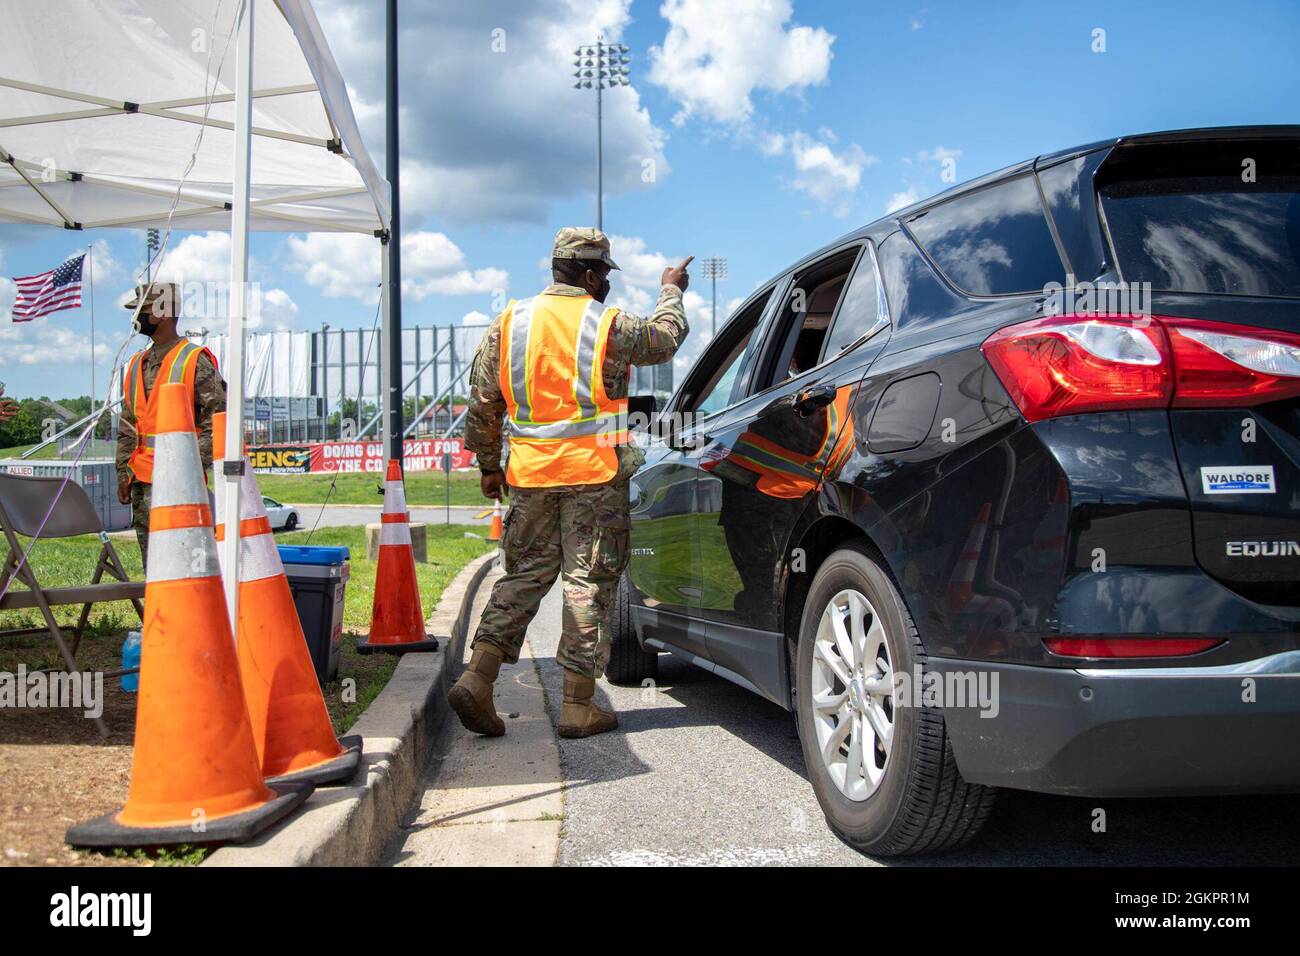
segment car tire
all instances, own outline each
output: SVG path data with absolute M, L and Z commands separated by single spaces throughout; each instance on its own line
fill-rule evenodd
M 284 531 L 289 532 L 294 531 L 298 525 L 298 517 L 296 512 L 291 512 L 287 517 L 283 529 Z
M 622 685 L 636 685 L 657 676 L 658 652 L 644 650 L 639 643 L 631 619 L 631 603 L 630 584 L 625 573 L 619 582 L 616 600 L 612 615 L 610 656 L 606 669 L 606 676 L 611 683 Z
M 945 852 L 964 845 L 976 836 L 991 812 L 995 789 L 967 783 L 959 775 L 940 708 L 893 706 L 892 674 L 924 672 L 927 658 L 906 603 L 878 555 L 864 543 L 854 543 L 833 552 L 819 568 L 809 590 L 801 619 L 796 660 L 795 705 L 797 726 L 810 781 L 830 827 L 842 840 L 864 853 L 886 856 Z M 851 623 L 855 608 L 862 623 L 863 675 L 846 685 L 839 676 L 846 662 L 838 652 L 834 616 Z M 861 759 L 854 764 L 852 740 L 860 727 Z M 873 722 L 884 721 L 880 729 L 892 742 L 886 752 Z M 848 723 L 848 739 L 838 745 L 840 727 Z M 879 620 L 883 635 L 867 623 Z M 823 707 L 814 709 L 815 694 Z M 823 748 L 833 755 L 824 759 Z

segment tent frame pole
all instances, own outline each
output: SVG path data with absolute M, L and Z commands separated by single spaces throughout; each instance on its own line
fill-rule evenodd
M 221 543 L 223 582 L 232 635 L 238 634 L 241 480 L 245 462 L 243 436 L 245 369 L 244 333 L 247 308 L 248 231 L 250 208 L 254 0 L 243 0 L 239 17 L 234 91 L 236 108 L 234 147 L 232 211 L 227 381 L 226 454 L 222 475 L 214 480 L 222 497 L 226 535 Z
M 401 259 L 400 192 L 399 86 L 398 59 L 399 34 L 397 0 L 386 0 L 386 171 L 390 189 L 390 224 L 386 246 L 384 288 L 388 294 L 387 307 L 383 312 L 384 338 L 387 348 L 383 363 L 386 373 L 383 391 L 383 439 L 387 456 L 401 463 L 403 458 L 403 434 L 401 394 L 402 362 Z

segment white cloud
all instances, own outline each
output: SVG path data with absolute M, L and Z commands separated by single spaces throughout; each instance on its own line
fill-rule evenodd
M 461 324 L 469 326 L 480 325 L 489 325 L 494 318 L 478 310 L 473 310 L 464 314 L 461 319 Z
M 824 206 L 830 207 L 836 216 L 847 215 L 852 207 L 852 197 L 858 190 L 863 170 L 879 161 L 855 143 L 837 152 L 834 147 L 835 137 L 831 131 L 824 129 L 819 131 L 820 140 L 798 131 L 790 137 L 791 148 L 796 174 L 791 183 L 792 187 L 807 194 Z
M 292 327 L 299 311 L 298 305 L 286 291 L 280 288 L 273 288 L 261 295 L 258 326 L 269 325 L 278 330 L 283 330 Z
M 560 0 L 543 4 L 490 0 L 468 3 L 439 0 L 404 6 L 402 13 L 402 205 L 406 223 L 414 228 L 432 216 L 451 224 L 504 220 L 543 222 L 549 217 L 552 204 L 585 195 L 591 190 L 594 92 L 573 89 L 572 49 L 603 34 L 607 42 L 618 42 L 630 19 L 630 0 Z M 314 5 L 331 48 L 349 82 L 350 95 L 367 144 L 382 168 L 384 149 L 384 18 L 371 3 L 354 0 L 319 0 Z M 605 187 L 610 195 L 648 187 L 642 179 L 643 160 L 653 161 L 657 180 L 670 173 L 663 149 L 664 134 L 652 122 L 636 91 L 637 62 L 633 60 L 632 85 L 608 91 L 604 97 Z
M 369 303 L 377 302 L 381 268 L 381 246 L 373 238 L 354 234 L 313 233 L 288 237 L 290 266 L 326 298 L 350 297 Z M 404 234 L 402 245 L 402 285 L 404 298 L 418 302 L 432 295 L 454 295 L 492 292 L 509 287 L 509 276 L 505 270 L 494 267 L 474 269 L 467 267 L 463 251 L 443 233 L 417 231 Z
M 22 323 L 12 323 L 10 319 L 14 292 L 13 285 L 7 278 L 0 281 L 0 365 L 22 365 L 26 366 L 65 365 L 88 362 L 91 356 L 90 336 L 76 332 L 45 317 Z M 101 361 L 109 356 L 109 347 L 101 341 L 97 341 L 94 350 L 96 360 Z
M 897 192 L 892 195 L 888 201 L 885 211 L 886 215 L 895 211 L 901 209 L 919 201 L 921 197 L 918 190 L 914 188 L 910 188 L 903 191 Z
M 669 24 L 662 46 L 651 47 L 650 81 L 664 88 L 681 106 L 673 122 L 679 125 L 693 115 L 724 124 L 744 124 L 755 112 L 752 97 L 755 90 L 796 93 L 826 81 L 835 37 L 824 29 L 789 24 L 793 11 L 790 0 L 666 0 L 659 10 Z

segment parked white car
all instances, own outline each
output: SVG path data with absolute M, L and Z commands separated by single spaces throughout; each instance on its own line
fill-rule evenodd
M 298 526 L 299 518 L 296 510 L 273 499 L 263 496 L 263 502 L 272 530 L 294 531 Z

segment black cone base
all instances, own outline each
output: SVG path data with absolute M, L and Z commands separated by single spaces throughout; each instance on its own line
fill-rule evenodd
M 270 786 L 278 795 L 261 806 L 247 811 L 207 821 L 203 832 L 195 832 L 189 824 L 157 827 L 126 826 L 116 821 L 120 808 L 93 820 L 72 826 L 65 834 L 67 844 L 83 847 L 142 847 L 245 842 L 280 821 L 300 806 L 315 789 L 311 784 Z
M 320 764 L 267 779 L 267 786 L 289 785 L 307 783 L 319 786 L 345 784 L 354 777 L 360 763 L 363 739 L 359 734 L 338 739 L 344 752 L 335 758 Z
M 358 641 L 356 650 L 361 654 L 384 653 L 400 655 L 408 653 L 436 651 L 439 647 L 438 639 L 430 636 L 427 640 L 399 643 L 371 643 L 367 641 Z

